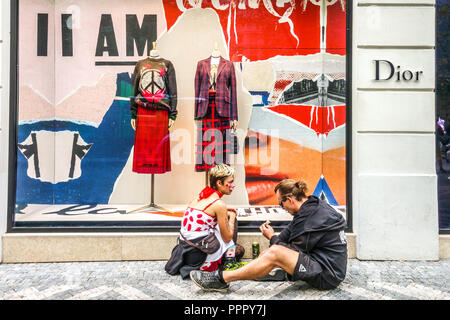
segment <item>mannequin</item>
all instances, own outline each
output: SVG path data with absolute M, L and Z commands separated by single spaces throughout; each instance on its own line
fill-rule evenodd
M 233 153 L 230 146 L 233 139 L 232 133 L 236 131 L 238 118 L 236 80 L 234 64 L 230 61 L 222 57 L 218 47 L 218 43 L 216 42 L 209 58 L 198 61 L 195 77 L 195 106 L 194 119 L 196 122 L 197 131 L 195 170 L 197 172 L 205 172 L 207 177 L 208 170 L 218 164 L 222 163 L 229 164 L 230 160 L 229 156 Z M 207 185 L 207 178 L 205 178 L 205 185 Z
M 160 58 L 158 50 L 156 48 L 156 42 L 153 42 L 153 48 L 150 52 L 150 53 L 149 57 L 152 58 L 156 58 L 154 59 Z
M 153 42 L 153 49 L 150 51 L 149 58 L 153 59 L 157 59 L 161 58 L 157 49 L 157 43 L 155 42 Z M 169 119 L 168 127 L 170 130 L 174 123 L 174 121 L 173 119 Z M 136 128 L 135 119 L 131 119 L 131 125 L 134 130 L 136 130 Z
M 172 126 L 178 114 L 177 107 L 177 90 L 175 70 L 172 62 L 161 57 L 156 49 L 156 42 L 154 42 L 148 57 L 138 61 L 135 67 L 132 78 L 133 93 L 130 99 L 131 125 L 136 132 L 135 137 L 133 156 L 133 164 L 132 171 L 141 174 L 151 174 L 151 204 L 128 213 L 135 212 L 147 207 L 162 208 L 154 204 L 154 174 L 162 174 L 171 171 L 170 142 L 170 134 L 169 130 Z
M 214 44 L 214 48 L 211 55 L 214 58 L 220 58 L 221 54 L 221 53 L 218 48 L 218 44 L 216 41 Z M 218 64 L 218 59 L 217 62 Z
M 218 48 L 218 41 L 214 42 L 214 48 L 211 54 L 211 65 L 219 65 L 221 54 L 220 50 Z M 232 120 L 230 124 L 233 131 L 234 132 L 236 132 L 238 121 L 236 120 Z

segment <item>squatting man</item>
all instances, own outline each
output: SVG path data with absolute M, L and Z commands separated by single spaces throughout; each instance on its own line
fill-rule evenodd
M 307 186 L 305 182 L 286 179 L 278 184 L 274 189 L 279 205 L 294 217 L 289 224 L 279 235 L 275 235 L 274 229 L 266 223 L 261 225 L 260 229 L 264 237 L 270 241 L 270 247 L 262 252 L 258 258 L 239 269 L 230 271 L 217 270 L 212 272 L 207 272 L 196 270 L 190 271 L 190 277 L 195 284 L 204 290 L 224 292 L 228 290 L 230 282 L 241 280 L 277 280 L 304 281 L 313 287 L 322 290 L 335 289 L 345 279 L 347 264 L 347 243 L 344 231 L 346 223 L 342 215 L 330 206 L 327 202 L 312 195 L 306 196 Z

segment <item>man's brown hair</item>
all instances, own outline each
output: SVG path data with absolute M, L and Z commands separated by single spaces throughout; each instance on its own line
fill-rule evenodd
M 307 190 L 307 185 L 304 181 L 300 180 L 296 182 L 295 180 L 291 179 L 285 179 L 278 183 L 275 187 L 274 191 L 275 193 L 279 190 L 281 196 L 292 195 L 299 201 L 307 197 L 306 193 L 308 189 Z

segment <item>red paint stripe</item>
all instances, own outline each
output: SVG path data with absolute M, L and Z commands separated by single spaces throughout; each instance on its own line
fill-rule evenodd
M 277 105 L 279 106 L 269 107 L 268 109 L 291 118 L 301 123 L 315 131 L 318 134 L 323 134 L 328 135 L 329 132 L 346 123 L 346 106 L 342 105 L 330 107 L 320 107 L 296 105 Z M 333 120 L 332 107 L 334 110 L 334 122 Z M 315 108 L 314 111 L 311 109 Z

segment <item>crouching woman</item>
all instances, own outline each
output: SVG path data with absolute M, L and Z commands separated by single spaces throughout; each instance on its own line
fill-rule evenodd
M 210 186 L 205 187 L 195 199 L 190 203 L 186 209 L 181 223 L 180 236 L 177 244 L 172 251 L 171 256 L 165 266 L 165 271 L 171 275 L 180 274 L 183 279 L 187 279 L 191 270 L 198 270 L 212 272 L 223 266 L 224 260 L 231 261 L 235 261 L 243 256 L 243 247 L 239 246 L 236 251 L 237 227 L 237 213 L 235 209 L 228 208 L 222 199 L 223 195 L 230 195 L 234 188 L 234 168 L 224 164 L 219 164 L 210 170 L 209 175 Z M 220 244 L 219 250 L 212 253 L 207 254 L 193 245 L 199 244 L 210 232 L 214 232 Z

